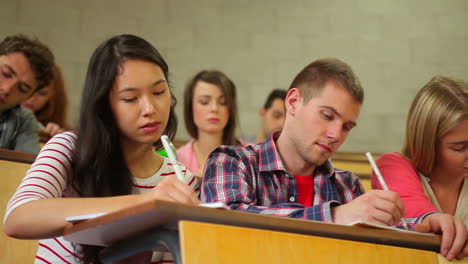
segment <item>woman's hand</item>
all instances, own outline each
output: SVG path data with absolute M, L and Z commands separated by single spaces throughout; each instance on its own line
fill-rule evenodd
M 425 217 L 421 224 L 413 226 L 415 231 L 424 232 L 431 232 L 442 233 L 440 253 L 450 261 L 455 258 L 459 260 L 468 256 L 468 228 L 461 219 L 448 214 L 440 213 L 434 213 Z
M 61 128 L 58 124 L 52 122 L 48 122 L 45 128 L 45 129 L 49 134 L 52 137 L 59 133 L 63 132 L 66 129 Z
M 164 200 L 166 201 L 175 202 L 192 205 L 199 205 L 200 201 L 197 196 L 193 189 L 175 177 L 173 176 L 168 176 L 148 193 L 144 193 L 152 199 Z

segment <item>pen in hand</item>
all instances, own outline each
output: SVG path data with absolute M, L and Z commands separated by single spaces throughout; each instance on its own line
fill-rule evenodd
M 388 191 L 389 189 L 382 175 L 373 158 L 370 152 L 368 152 L 367 151 L 366 156 L 380 183 L 383 189 Z M 407 223 L 403 217 L 402 216 L 401 221 L 402 223 L 404 228 L 407 230 L 409 230 Z
M 167 135 L 161 135 L 161 140 L 163 144 L 163 146 L 166 151 L 166 152 L 174 170 L 176 177 L 181 181 L 185 183 L 187 183 L 185 178 L 183 175 L 182 170 L 178 164 L 175 147 L 169 139 Z

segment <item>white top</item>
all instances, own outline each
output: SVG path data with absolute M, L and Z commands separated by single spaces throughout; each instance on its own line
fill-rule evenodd
M 464 220 L 465 225 L 468 225 L 468 178 L 465 178 L 459 195 L 455 212 L 454 216 L 458 217 Z M 443 212 L 435 194 L 432 189 L 427 178 L 421 173 L 419 173 L 420 178 L 423 186 L 424 191 L 430 200 L 439 211 Z
M 8 203 L 5 218 L 6 219 L 13 209 L 25 203 L 40 199 L 64 197 L 79 197 L 77 189 L 72 183 L 71 166 L 71 161 L 77 136 L 74 132 L 65 132 L 55 136 L 44 146 L 11 199 Z M 66 241 L 61 237 L 39 240 L 39 246 L 35 261 L 35 263 L 80 263 L 80 258 L 79 254 L 80 246 Z M 175 174 L 173 168 L 166 157 L 160 170 L 150 177 L 145 179 L 132 178 L 134 182 L 132 190 L 132 194 L 141 194 L 149 191 L 167 176 Z M 183 173 L 187 183 L 198 193 L 199 189 L 198 183 L 195 177 L 181 164 L 179 164 L 183 169 Z M 166 252 L 154 252 L 152 262 L 167 263 L 172 261 L 172 256 Z

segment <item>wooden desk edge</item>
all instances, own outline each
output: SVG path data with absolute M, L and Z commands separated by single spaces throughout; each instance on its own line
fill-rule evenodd
M 37 156 L 36 154 L 21 152 L 14 151 L 5 149 L 0 149 L 0 160 L 3 160 L 17 162 L 31 164 L 34 162 Z
M 224 210 L 190 206 L 174 203 L 162 201 L 154 201 L 136 205 L 132 207 L 113 212 L 103 216 L 78 223 L 74 225 L 72 224 L 67 225 L 64 231 L 64 235 L 67 240 L 81 232 L 88 232 L 96 227 L 113 224 L 112 222 L 121 220 L 153 210 L 158 210 L 165 216 L 160 219 L 148 219 L 153 222 L 153 227 L 165 224 L 177 222 L 181 220 L 186 220 L 253 228 L 276 231 L 319 236 L 341 239 L 397 246 L 433 251 L 438 252 L 440 245 L 440 237 L 435 235 L 425 235 L 416 233 L 412 234 L 382 229 L 374 229 L 341 225 L 305 220 L 263 215 L 252 213 L 230 210 Z

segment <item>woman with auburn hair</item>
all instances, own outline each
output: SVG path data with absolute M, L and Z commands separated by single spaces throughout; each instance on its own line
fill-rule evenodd
M 54 77 L 49 85 L 37 91 L 27 100 L 22 105 L 34 112 L 37 119 L 42 126 L 42 130 L 45 130 L 51 137 L 69 128 L 67 120 L 67 108 L 68 102 L 62 70 L 56 65 L 54 65 Z
M 390 189 L 400 194 L 405 206 L 405 217 L 413 217 L 433 212 L 443 212 L 461 218 L 468 226 L 468 87 L 466 83 L 442 76 L 435 77 L 419 91 L 413 101 L 408 114 L 407 123 L 406 138 L 402 153 L 392 152 L 383 155 L 376 161 Z M 374 174 L 371 179 L 373 188 L 382 189 Z
M 134 35 L 119 35 L 111 38 L 102 43 L 94 52 L 89 63 L 82 97 L 79 124 L 77 132 L 68 131 L 55 136 L 46 143 L 7 206 L 4 229 L 6 234 L 15 238 L 30 239 L 40 239 L 36 262 L 47 263 L 101 263 L 98 257 L 100 247 L 74 244 L 62 239 L 63 231 L 67 223 L 65 217 L 85 214 L 114 211 L 137 204 L 157 199 L 193 205 L 197 205 L 199 201 L 197 197 L 198 185 L 196 178 L 181 165 L 184 176 L 184 182 L 174 177 L 174 171 L 168 159 L 157 154 L 154 149 L 162 149 L 161 135 L 166 134 L 172 139 L 176 132 L 177 122 L 174 110 L 176 100 L 169 85 L 169 68 L 159 52 L 147 41 Z M 143 253 L 133 257 L 125 263 L 144 263 L 140 260 L 162 263 L 172 262 L 172 256 L 166 252 L 155 251 Z
M 202 177 L 203 173 L 203 169 L 210 153 L 217 147 L 221 145 L 245 145 L 242 141 L 235 136 L 237 122 L 237 112 L 236 89 L 235 84 L 223 73 L 219 71 L 201 71 L 190 80 L 184 92 L 184 117 L 186 128 L 192 139 L 185 145 L 178 149 L 177 154 L 180 161 L 193 173 L 198 177 Z

